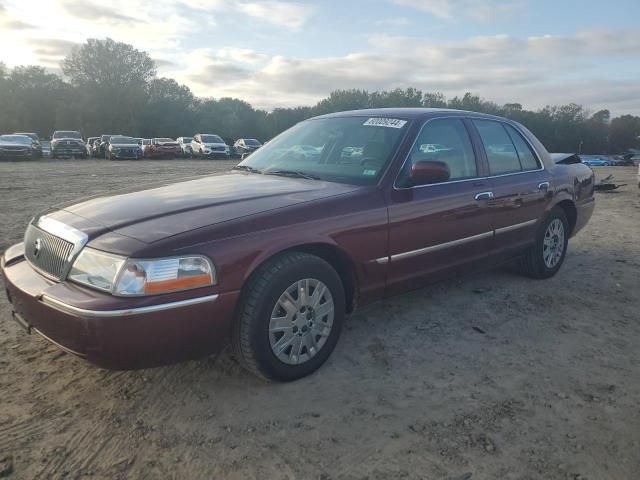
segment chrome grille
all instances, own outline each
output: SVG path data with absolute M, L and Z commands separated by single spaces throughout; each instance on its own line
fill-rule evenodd
M 24 240 L 25 256 L 32 266 L 38 270 L 58 280 L 62 279 L 66 272 L 69 260 L 74 248 L 74 244 L 38 228 L 31 223 L 27 229 Z

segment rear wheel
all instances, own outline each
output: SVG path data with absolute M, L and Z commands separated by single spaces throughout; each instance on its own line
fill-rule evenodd
M 292 252 L 274 257 L 258 269 L 244 288 L 234 328 L 233 341 L 235 356 L 251 372 L 266 379 L 280 381 L 291 381 L 308 375 L 320 367 L 333 351 L 339 337 L 345 314 L 345 298 L 343 285 L 336 271 L 321 258 L 301 252 Z
M 537 232 L 535 244 L 521 260 L 519 265 L 522 272 L 528 276 L 539 279 L 549 278 L 557 273 L 564 261 L 566 254 L 568 244 L 569 230 L 569 225 L 564 210 L 558 207 L 554 207 L 549 213 Z

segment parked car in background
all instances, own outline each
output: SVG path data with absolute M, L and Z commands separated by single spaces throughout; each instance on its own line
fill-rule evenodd
M 334 350 L 346 316 L 361 305 L 472 270 L 515 261 L 523 274 L 540 280 L 554 276 L 563 264 L 570 239 L 586 225 L 594 209 L 594 171 L 582 164 L 556 164 L 533 134 L 517 122 L 479 113 L 436 109 L 402 108 L 342 112 L 309 119 L 284 132 L 229 172 L 131 192 L 107 194 L 36 215 L 27 227 L 23 243 L 8 247 L 0 264 L 14 319 L 68 351 L 107 368 L 146 367 L 204 355 L 231 343 L 235 356 L 248 370 L 264 378 L 282 381 L 298 379 L 318 369 Z M 300 156 L 294 147 L 309 144 L 323 152 L 318 156 Z M 343 150 L 362 147 L 362 158 L 343 162 Z M 442 144 L 447 148 L 425 152 L 423 144 Z M 557 281 L 552 288 L 574 288 Z
M 583 163 L 590 166 L 609 166 L 611 165 L 611 161 L 607 159 L 605 159 L 598 157 L 589 157 L 582 155 L 580 156 L 582 163 Z
M 23 135 L 14 134 L 10 135 L 0 135 L 0 159 L 33 159 L 38 158 L 35 151 L 32 146 L 32 140 L 29 136 Z
M 93 148 L 94 146 L 94 142 L 100 138 L 101 137 L 88 137 L 87 140 L 86 145 L 86 149 L 88 157 L 92 157 L 94 156 L 94 152 Z
M 148 147 L 151 145 L 151 139 L 147 139 L 143 138 L 140 145 L 141 145 L 141 149 L 143 157 L 147 156 L 146 152 Z
M 87 154 L 85 143 L 80 132 L 76 131 L 55 131 L 52 137 L 51 144 L 51 155 L 53 159 L 61 156 L 66 157 L 75 157 L 86 158 Z
M 100 138 L 100 141 L 98 151 L 98 156 L 99 156 L 104 158 L 106 154 L 106 150 L 108 146 L 110 138 L 113 134 L 102 134 Z
M 179 145 L 175 140 L 168 138 L 153 138 L 148 146 L 145 147 L 144 152 L 145 157 L 150 158 L 175 158 L 181 156 L 182 151 Z
M 91 154 L 92 157 L 96 158 L 100 157 L 100 154 L 101 138 L 99 137 L 92 142 L 90 146 Z
M 39 136 L 35 133 L 29 133 L 17 132 L 12 135 L 20 135 L 29 137 L 32 141 L 32 149 L 34 152 L 36 158 L 41 158 L 43 155 L 43 150 Z
M 138 160 L 138 159 L 142 158 L 142 151 L 136 138 L 117 135 L 111 135 L 108 146 L 106 149 L 106 160 L 134 159 Z
M 195 134 L 191 143 L 192 153 L 194 157 L 205 158 L 217 158 L 230 159 L 230 148 L 221 137 L 215 134 Z
M 191 143 L 193 139 L 192 137 L 178 137 L 176 140 L 177 142 L 180 146 L 182 152 L 182 156 L 185 157 L 191 157 L 192 155 Z
M 235 150 L 236 154 L 240 155 L 253 153 L 253 152 L 258 149 L 263 145 L 259 141 L 255 139 L 246 138 L 242 138 L 235 141 L 233 147 Z

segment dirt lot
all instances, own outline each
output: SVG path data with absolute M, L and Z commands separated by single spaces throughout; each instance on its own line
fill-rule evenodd
M 611 172 L 629 185 L 616 193 L 598 195 L 596 212 L 589 226 L 571 242 L 566 263 L 555 279 L 535 282 L 501 270 L 450 282 L 377 303 L 352 316 L 331 359 L 317 374 L 292 384 L 266 384 L 243 372 L 227 354 L 165 368 L 132 372 L 114 372 L 98 369 L 60 351 L 37 336 L 27 336 L 12 322 L 6 298 L 0 299 L 0 478 L 152 478 L 457 479 L 632 479 L 640 472 L 640 211 L 640 200 L 633 168 L 598 168 L 599 177 Z M 166 162 L 44 161 L 40 163 L 0 163 L 0 250 L 20 239 L 31 214 L 55 202 L 119 187 L 128 182 L 149 181 L 210 172 L 229 167 L 229 162 L 182 161 Z

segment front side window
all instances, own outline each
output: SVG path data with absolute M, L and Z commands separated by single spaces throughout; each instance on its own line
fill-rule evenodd
M 409 123 L 405 120 L 393 118 L 371 118 L 358 116 L 356 117 L 338 117 L 314 119 L 302 122 L 281 134 L 257 150 L 237 167 L 269 174 L 295 176 L 305 176 L 322 180 L 361 185 L 374 185 L 386 168 L 404 135 Z
M 463 121 L 459 119 L 435 119 L 427 122 L 422 129 L 417 138 L 399 180 L 399 185 L 408 186 L 410 170 L 416 162 L 428 161 L 445 163 L 449 170 L 449 181 L 472 178 L 477 176 L 477 166 L 470 138 Z
M 489 170 L 491 175 L 496 175 L 520 172 L 522 169 L 519 158 L 513 143 L 502 123 L 489 120 L 473 120 L 482 140 L 489 165 Z

